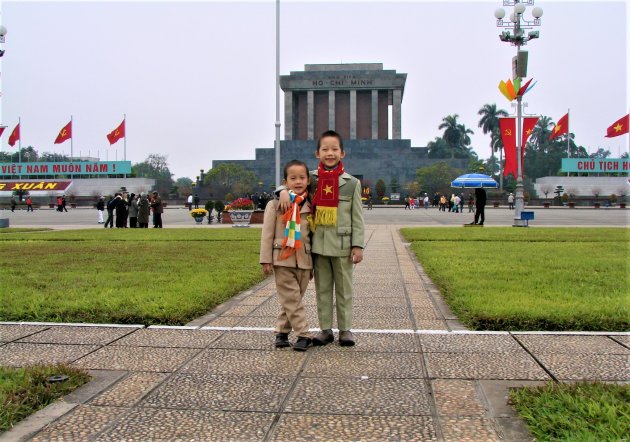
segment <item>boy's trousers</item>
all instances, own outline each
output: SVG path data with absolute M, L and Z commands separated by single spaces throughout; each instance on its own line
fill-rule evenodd
M 332 329 L 333 315 L 333 289 L 336 302 L 337 324 L 339 330 L 347 331 L 352 328 L 352 281 L 353 265 L 348 256 L 336 257 L 317 255 L 313 254 L 318 317 L 321 330 Z
M 302 269 L 290 267 L 274 266 L 275 279 L 277 291 L 281 307 L 281 312 L 278 316 L 276 326 L 276 333 L 289 333 L 293 330 L 298 337 L 311 337 L 306 317 L 306 312 L 302 300 L 310 279 L 310 269 Z

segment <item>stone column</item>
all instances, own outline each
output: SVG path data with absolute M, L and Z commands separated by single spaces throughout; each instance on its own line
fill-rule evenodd
M 402 89 L 397 89 L 393 91 L 392 122 L 392 139 L 401 139 L 401 111 L 402 93 Z
M 357 139 L 357 123 L 356 119 L 357 109 L 357 99 L 356 90 L 350 90 L 350 139 Z
M 310 89 L 307 93 L 307 140 L 314 140 L 314 91 Z
M 330 89 L 329 94 L 329 106 L 328 117 L 329 115 L 328 128 L 330 130 L 335 130 L 335 116 L 336 118 L 335 109 L 335 91 Z
M 285 127 L 285 133 L 284 140 L 293 140 L 293 95 L 292 91 L 286 91 L 284 95 L 284 105 Z
M 378 139 L 378 90 L 372 90 L 371 93 L 371 138 L 375 140 Z

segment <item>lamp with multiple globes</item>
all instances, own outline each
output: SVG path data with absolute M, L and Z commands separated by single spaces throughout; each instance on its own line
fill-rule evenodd
M 513 61 L 513 76 L 526 76 L 527 68 L 527 51 L 521 51 L 521 46 L 526 45 L 529 40 L 539 38 L 539 31 L 524 32 L 535 26 L 540 26 L 543 10 L 539 7 L 532 8 L 531 13 L 533 20 L 527 20 L 523 17 L 528 6 L 533 6 L 535 0 L 503 0 L 503 6 L 513 6 L 513 11 L 510 15 L 509 21 L 504 21 L 507 12 L 502 8 L 498 8 L 494 14 L 497 21 L 497 27 L 510 28 L 502 31 L 499 35 L 500 40 L 517 47 L 517 54 Z M 522 143 L 522 114 L 523 109 L 522 96 L 517 96 L 517 115 L 516 119 L 517 123 L 516 144 L 517 150 L 516 154 L 517 164 L 517 182 L 515 192 L 515 213 L 513 226 L 527 226 L 527 221 L 521 219 L 524 203 L 523 166 L 521 153 L 523 148 Z

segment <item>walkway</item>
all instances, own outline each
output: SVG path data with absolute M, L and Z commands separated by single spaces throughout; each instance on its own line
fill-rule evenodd
M 69 363 L 92 371 L 96 379 L 65 399 L 24 421 L 0 440 L 152 441 L 163 440 L 305 441 L 530 440 L 526 431 L 506 401 L 507 388 L 553 380 L 567 381 L 580 380 L 629 381 L 630 333 L 490 333 L 466 331 L 440 299 L 438 291 L 412 257 L 394 227 L 370 225 L 364 262 L 356 267 L 354 323 L 358 342 L 355 347 L 339 347 L 337 343 L 299 353 L 288 349 L 274 350 L 272 330 L 278 308 L 272 277 L 185 327 L 91 326 L 48 324 L 0 324 L 0 365 L 17 366 L 33 363 Z M 310 287 L 306 299 L 310 323 L 316 328 L 314 289 Z

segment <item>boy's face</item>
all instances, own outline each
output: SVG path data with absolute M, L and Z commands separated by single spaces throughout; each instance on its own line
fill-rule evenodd
M 285 180 L 285 185 L 291 190 L 297 194 L 300 195 L 306 191 L 309 184 L 310 179 L 309 174 L 305 167 L 301 165 L 294 165 L 287 168 L 287 177 Z
M 337 166 L 341 160 L 341 159 L 345 157 L 345 152 L 341 149 L 339 141 L 336 137 L 323 137 L 316 153 L 316 156 L 326 168 L 333 168 Z

